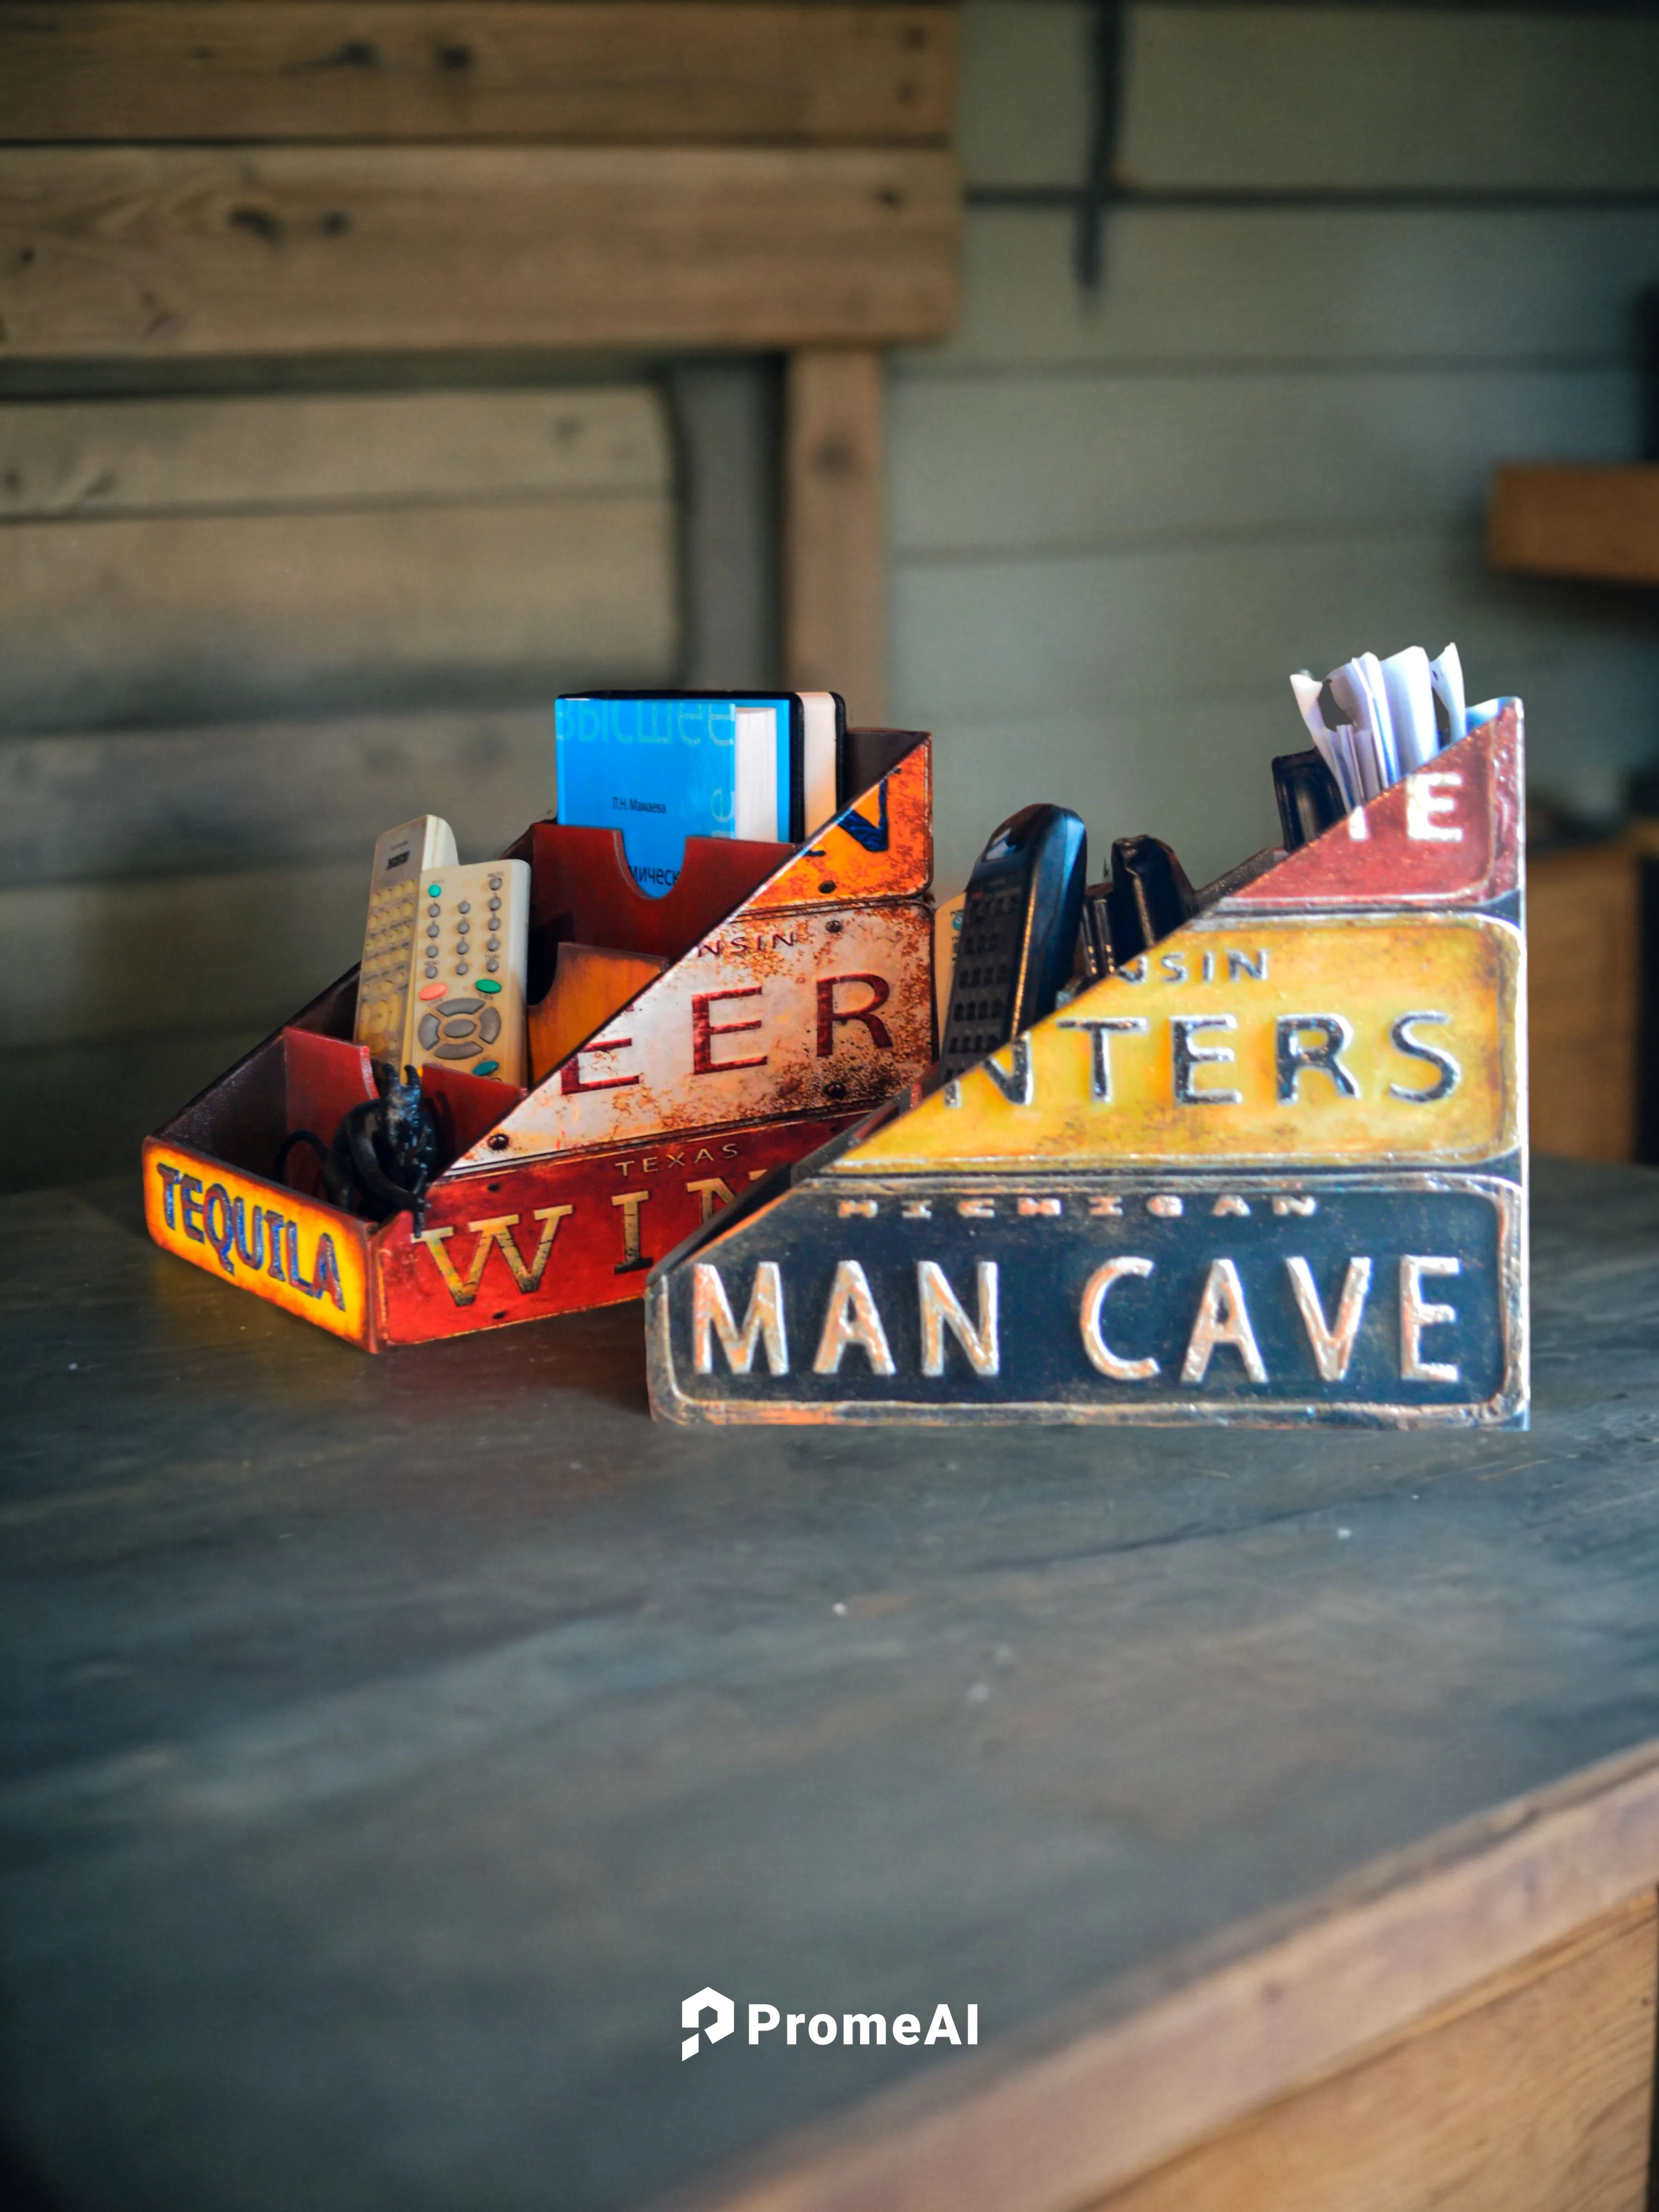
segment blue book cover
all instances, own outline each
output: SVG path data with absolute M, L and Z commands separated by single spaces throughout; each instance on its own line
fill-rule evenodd
M 791 799 L 791 701 L 787 695 L 669 696 L 592 694 L 558 698 L 555 708 L 558 820 L 571 825 L 621 829 L 629 870 L 640 889 L 652 896 L 665 896 L 678 878 L 687 836 L 750 838 L 781 842 L 789 839 Z

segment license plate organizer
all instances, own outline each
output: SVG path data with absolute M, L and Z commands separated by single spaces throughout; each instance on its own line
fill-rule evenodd
M 653 1412 L 673 1421 L 1023 1421 L 1525 1427 L 1528 1391 L 1521 707 L 1507 701 L 1493 720 L 953 1082 L 915 1090 L 697 1231 L 651 1277 L 646 1316 Z
M 145 1141 L 146 1221 L 155 1242 L 223 1280 L 373 1351 L 640 1297 L 653 1261 L 779 1166 L 814 1151 L 927 1070 L 933 1057 L 931 746 L 919 732 L 849 731 L 848 784 L 860 794 L 804 848 L 692 838 L 675 889 L 659 900 L 640 894 L 626 871 L 620 833 L 538 822 L 508 851 L 532 866 L 529 995 L 541 995 L 563 940 L 660 957 L 670 963 L 530 1091 L 435 1066 L 422 1074 L 453 1162 L 431 1185 L 421 1210 L 375 1225 L 274 1179 L 285 1133 L 306 1127 L 327 1141 L 351 1105 L 375 1096 L 367 1051 L 351 1042 L 357 971 L 354 969 Z

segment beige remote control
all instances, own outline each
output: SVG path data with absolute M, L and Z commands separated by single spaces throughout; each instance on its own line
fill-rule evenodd
M 526 861 L 509 860 L 426 870 L 420 880 L 416 920 L 417 945 L 407 1060 L 416 1066 L 436 1063 L 521 1085 L 526 1081 L 526 977 L 531 872 Z
M 400 1076 L 406 1063 L 422 872 L 455 864 L 458 852 L 452 828 L 439 817 L 426 815 L 385 833 L 376 842 L 354 1027 L 354 1042 L 368 1048 L 372 1060 L 394 1065 Z

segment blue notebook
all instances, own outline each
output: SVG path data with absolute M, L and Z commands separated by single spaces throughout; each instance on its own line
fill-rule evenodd
M 555 703 L 559 820 L 568 824 L 621 829 L 629 871 L 641 890 L 664 896 L 678 879 L 688 835 L 784 843 L 800 842 L 807 805 L 808 775 L 808 723 L 812 724 L 811 758 L 829 757 L 829 813 L 834 811 L 835 761 L 845 712 L 830 695 L 816 695 L 593 693 L 562 697 Z

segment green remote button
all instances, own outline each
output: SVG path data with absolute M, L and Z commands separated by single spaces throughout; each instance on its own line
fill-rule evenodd
M 471 1072 L 479 1076 L 490 1076 L 498 1072 L 500 1064 L 497 1060 L 489 1060 L 478 1062 Z
M 439 897 L 441 893 L 441 885 L 436 883 L 428 884 L 428 896 L 432 897 Z
M 480 993 L 493 994 L 499 994 L 502 988 L 501 981 L 480 979 L 476 987 Z

